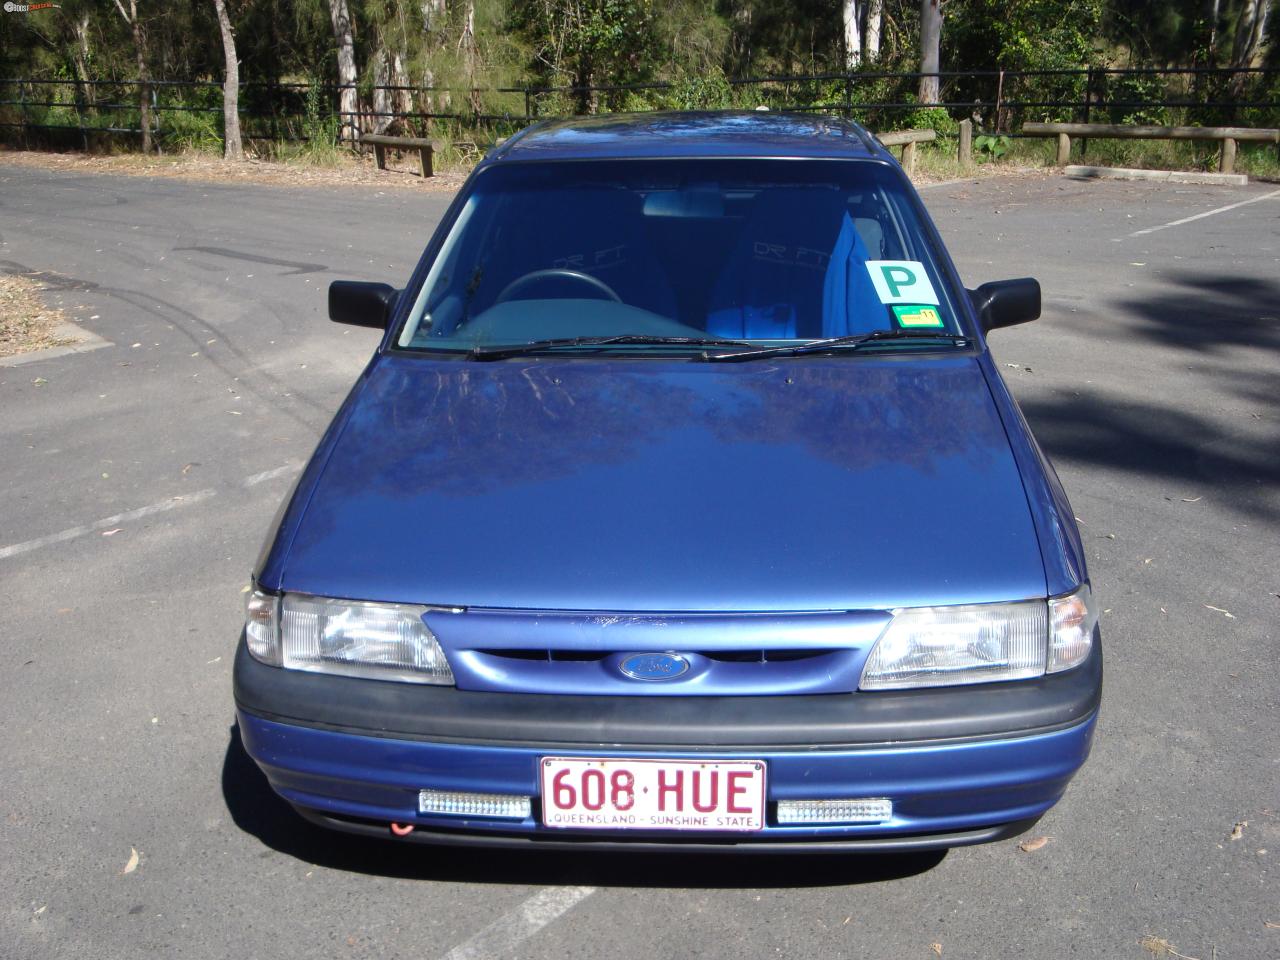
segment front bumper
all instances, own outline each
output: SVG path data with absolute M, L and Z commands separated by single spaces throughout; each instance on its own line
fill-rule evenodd
M 276 792 L 313 820 L 338 829 L 383 835 L 389 822 L 415 825 L 414 839 L 478 844 L 571 847 L 788 850 L 915 849 L 983 842 L 1018 833 L 1053 806 L 1089 753 L 1101 694 L 1101 649 L 1096 636 L 1094 654 L 1077 670 L 1035 681 L 943 690 L 810 697 L 666 698 L 652 712 L 647 699 L 488 694 L 301 673 L 261 665 L 249 657 L 242 643 L 236 659 L 235 684 L 241 740 Z M 759 759 L 767 764 L 768 805 L 765 829 L 749 835 L 621 834 L 544 828 L 540 822 L 537 763 L 550 752 L 558 756 Z M 886 797 L 894 800 L 893 820 L 877 824 L 839 825 L 777 824 L 776 801 L 830 797 Z M 522 821 L 419 815 L 416 796 L 424 788 L 469 792 L 523 794 L 534 798 L 532 816 Z

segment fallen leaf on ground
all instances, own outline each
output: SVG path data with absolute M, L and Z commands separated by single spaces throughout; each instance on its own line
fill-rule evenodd
M 1019 844 L 1019 848 L 1022 852 L 1029 853 L 1039 850 L 1049 843 L 1053 838 L 1046 836 L 1041 836 L 1024 841 Z
M 935 942 L 930 945 L 931 950 L 935 956 L 942 957 L 942 947 L 941 943 Z
M 121 531 L 124 528 L 114 528 L 109 530 L 103 531 L 101 535 L 105 537 L 109 537 Z
M 123 876 L 133 872 L 138 868 L 140 861 L 140 856 L 137 850 L 131 847 L 131 854 L 126 864 L 121 872 Z
M 47 384 L 48 380 L 42 377 L 38 377 L 32 380 L 33 384 L 38 386 Z
M 1189 957 L 1177 951 L 1176 947 L 1166 939 L 1148 935 L 1140 939 L 1138 943 L 1155 957 L 1159 958 L 1170 957 L 1175 957 L 1181 960 L 1199 960 L 1199 958 Z
M 1271 929 L 1280 929 L 1280 923 L 1276 923 L 1271 921 L 1264 921 L 1264 927 Z
M 1203 604 L 1206 608 L 1223 614 L 1230 619 L 1236 619 L 1236 617 L 1228 611 L 1222 608 L 1207 604 Z
M 1228 838 L 1234 840 L 1242 839 L 1244 827 L 1248 826 L 1248 820 L 1235 823 Z

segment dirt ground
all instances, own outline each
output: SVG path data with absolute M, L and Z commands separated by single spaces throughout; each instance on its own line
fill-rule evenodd
M 198 153 L 149 156 L 135 154 L 105 155 L 0 149 L 0 163 L 91 173 L 107 173 L 148 177 L 158 176 L 202 181 L 267 183 L 290 186 L 371 186 L 380 188 L 455 192 L 465 178 L 465 172 L 444 170 L 425 180 L 415 172 L 417 161 L 416 155 L 389 160 L 394 169 L 378 170 L 372 158 L 343 157 L 335 166 L 318 166 L 295 162 L 284 163 L 254 159 L 236 162 Z
M 290 186 L 353 186 L 454 193 L 462 184 L 469 170 L 446 169 L 425 180 L 416 173 L 416 156 L 407 154 L 389 161 L 394 169 L 378 170 L 372 158 L 343 155 L 335 166 L 319 166 L 298 162 L 251 160 L 232 162 L 199 153 L 147 156 L 136 154 L 104 155 L 0 149 L 0 162 L 63 170 L 141 176 L 159 176 L 200 181 L 260 183 Z M 996 175 L 1049 176 L 1052 171 L 1006 163 L 973 164 L 962 170 L 953 159 L 931 158 L 920 163 L 912 177 L 917 186 L 960 178 L 976 178 Z
M 75 342 L 71 339 L 57 334 L 58 328 L 66 321 L 62 311 L 46 306 L 39 293 L 41 286 L 39 282 L 27 276 L 0 274 L 0 358 Z

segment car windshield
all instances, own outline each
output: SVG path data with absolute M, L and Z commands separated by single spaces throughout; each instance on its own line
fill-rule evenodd
M 397 346 L 412 350 L 476 351 L 550 341 L 549 347 L 637 351 L 706 349 L 708 340 L 774 346 L 887 331 L 924 337 L 886 337 L 865 342 L 878 349 L 907 349 L 959 334 L 950 285 L 942 276 L 912 205 L 892 170 L 876 162 L 715 159 L 497 164 L 477 175 L 397 335 Z

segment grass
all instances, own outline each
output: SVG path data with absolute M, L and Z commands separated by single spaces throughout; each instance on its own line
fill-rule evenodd
M 972 176 L 985 176 L 1050 167 L 1052 159 L 1051 152 L 1037 149 L 1034 141 L 1026 141 L 1030 150 L 1017 141 L 1010 141 L 1005 152 L 998 157 L 975 150 L 971 164 L 962 164 L 958 157 L 958 143 L 956 137 L 939 137 L 937 141 L 917 146 L 915 179 L 925 182 L 954 179 Z
M 1001 137 L 994 140 L 976 137 L 972 164 L 962 165 L 957 158 L 957 137 L 943 133 L 935 142 L 918 145 L 916 160 L 917 180 L 932 181 L 1032 170 L 1054 170 L 1056 157 L 1056 138 Z M 367 166 L 369 161 L 337 142 L 337 122 L 317 101 L 309 104 L 299 132 L 308 139 L 297 141 L 246 141 L 246 154 L 277 167 L 282 178 L 289 169 L 339 175 Z M 1217 171 L 1220 146 L 1211 141 L 1125 140 L 1091 138 L 1073 141 L 1071 162 L 1098 166 L 1200 171 Z M 429 135 L 435 144 L 435 170 L 449 179 L 465 177 L 500 134 L 511 130 L 475 129 L 441 123 Z M 177 162 L 219 158 L 222 145 L 205 122 L 191 122 L 181 131 L 176 131 L 161 144 Z M 1239 144 L 1235 170 L 1254 179 L 1280 181 L 1280 152 L 1274 144 Z M 392 164 L 407 171 L 416 167 L 416 157 L 407 155 Z
M 0 275 L 0 358 L 75 342 L 71 339 L 57 337 L 55 332 L 64 319 L 62 312 L 45 306 L 39 295 L 40 285 L 29 277 L 17 275 Z
M 1216 141 L 1112 140 L 1093 138 L 1086 145 L 1077 140 L 1072 145 L 1071 163 L 1094 166 L 1194 171 L 1217 171 L 1220 149 Z M 941 137 L 936 141 L 918 146 L 916 160 L 917 178 L 928 181 L 1030 169 L 1054 169 L 1056 159 L 1056 138 L 1010 138 L 1001 157 L 994 157 L 975 150 L 973 165 L 961 166 L 957 157 L 957 143 L 954 137 Z M 1239 144 L 1235 170 L 1254 179 L 1280 181 L 1280 152 L 1274 144 Z
M 1122 140 L 1093 138 L 1086 146 L 1072 142 L 1072 162 L 1100 166 L 1152 169 L 1202 171 L 1217 171 L 1221 146 L 1215 141 L 1157 140 Z M 1280 179 L 1280 158 L 1275 145 L 1259 144 L 1239 144 L 1235 172 L 1261 179 Z M 1053 143 L 1053 138 L 1047 138 L 1046 143 Z

